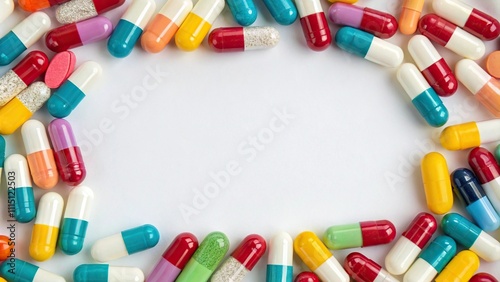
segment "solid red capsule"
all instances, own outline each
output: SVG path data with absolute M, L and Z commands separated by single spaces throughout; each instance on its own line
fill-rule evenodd
M 297 275 L 297 276 L 294 281 L 295 282 L 320 282 L 320 281 L 319 277 L 313 272 L 305 271 Z
M 188 262 L 198 247 L 199 244 L 197 238 L 191 233 L 186 232 L 178 235 L 167 248 L 153 270 L 147 280 L 149 282 L 170 282 L 175 281 L 176 278 Z
M 331 43 L 332 39 L 330 30 L 324 13 L 319 0 L 297 0 L 295 3 L 300 16 L 300 20 L 302 28 L 308 47 L 315 51 L 324 51 Z
M 347 256 L 344 262 L 344 268 L 351 278 L 358 282 L 370 282 L 379 281 L 390 282 L 394 282 L 399 281 L 393 277 L 377 263 L 362 254 L 357 252 L 353 252 Z
M 226 27 L 224 28 L 216 28 L 209 34 L 208 43 L 211 48 L 217 52 L 225 52 L 242 51 L 269 48 L 274 47 L 279 41 L 279 33 L 274 27 Z
M 490 274 L 486 273 L 477 273 L 468 281 L 471 282 L 498 282 L 498 281 L 495 277 Z

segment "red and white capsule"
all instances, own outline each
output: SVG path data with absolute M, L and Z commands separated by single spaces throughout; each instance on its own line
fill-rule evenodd
M 38 51 L 32 51 L 25 56 L 18 64 L 4 74 L 0 79 L 0 107 L 2 107 L 23 90 L 27 88 L 33 81 L 45 72 L 49 64 L 49 60 L 45 53 Z
M 445 97 L 453 95 L 458 90 L 458 82 L 450 67 L 437 51 L 428 38 L 422 35 L 415 35 L 410 40 L 408 44 L 408 50 L 420 71 L 430 85 L 436 92 L 440 96 Z
M 238 282 L 243 280 L 247 273 L 251 271 L 266 251 L 266 242 L 264 238 L 256 234 L 251 234 L 244 238 L 240 245 L 235 249 L 231 255 L 213 275 L 210 281 L 215 282 L 225 282 L 227 281 Z
M 351 278 L 358 282 L 397 282 L 399 281 L 390 274 L 385 270 L 378 264 L 372 260 L 368 258 L 362 254 L 357 252 L 353 252 L 348 255 L 345 259 L 344 263 L 344 267 L 347 272 Z
M 482 39 L 487 41 L 496 39 L 500 34 L 500 23 L 493 17 L 462 2 L 457 0 L 433 0 L 432 2 L 433 10 L 440 16 L 461 27 L 466 31 Z
M 422 212 L 416 216 L 402 235 L 388 253 L 385 259 L 385 267 L 392 275 L 400 275 L 406 272 L 419 255 L 421 251 L 431 238 L 437 229 L 437 223 L 434 217 L 428 213 Z
M 431 40 L 463 57 L 475 60 L 480 59 L 485 53 L 485 44 L 480 39 L 458 27 L 454 24 L 434 14 L 427 14 L 420 19 L 419 26 L 419 31 Z
M 469 153 L 468 157 L 468 161 L 469 165 L 472 169 L 480 182 L 488 198 L 496 211 L 500 213 L 500 167 L 496 161 L 494 156 L 491 152 L 484 148 L 480 147 L 476 147 Z
M 331 43 L 332 39 L 327 20 L 319 0 L 298 0 L 295 2 L 300 18 L 301 24 L 306 41 L 309 48 L 315 51 L 324 51 Z
M 304 272 L 299 273 L 294 280 L 294 282 L 320 282 L 320 280 L 318 276 L 313 272 L 308 271 L 304 271 Z
M 222 28 L 216 28 L 209 34 L 208 43 L 211 48 L 217 52 L 224 52 L 241 51 L 272 48 L 278 44 L 280 38 L 279 33 L 275 28 L 271 27 L 226 27 Z

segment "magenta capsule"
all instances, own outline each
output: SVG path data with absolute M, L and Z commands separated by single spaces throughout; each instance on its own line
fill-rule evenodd
M 208 43 L 211 48 L 217 52 L 223 52 L 242 51 L 258 49 L 272 48 L 280 41 L 279 33 L 274 27 L 226 27 L 224 28 L 216 28 L 209 34 Z
M 358 282 L 395 282 L 399 281 L 392 276 L 378 264 L 372 260 L 368 258 L 362 254 L 357 252 L 353 252 L 348 255 L 345 259 L 344 263 L 344 267 L 347 272 L 351 278 Z
M 84 179 L 86 175 L 86 171 L 83 159 L 79 148 L 76 142 L 71 125 L 65 119 L 55 119 L 48 125 L 48 131 L 54 150 L 54 156 L 57 168 L 62 180 L 67 184 L 71 186 L 75 186 L 81 183 Z
M 69 24 L 56 28 L 48 32 L 45 41 L 47 47 L 54 52 L 62 52 L 74 48 L 95 42 L 106 39 L 111 33 L 113 29 L 111 21 L 105 17 L 101 16 L 100 16 L 83 21 L 77 23 Z
M 336 24 L 350 26 L 365 31 L 383 39 L 392 37 L 398 31 L 398 24 L 396 18 L 390 14 L 386 13 L 366 7 L 365 8 L 358 6 L 340 2 L 336 2 L 330 6 L 328 13 L 330 20 Z

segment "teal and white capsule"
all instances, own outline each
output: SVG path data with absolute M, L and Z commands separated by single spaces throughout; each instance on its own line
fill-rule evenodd
M 52 116 L 56 118 L 66 118 L 78 105 L 85 97 L 89 91 L 96 82 L 97 78 L 102 75 L 102 68 L 98 63 L 91 61 L 87 61 L 78 67 L 53 95 L 47 100 L 47 109 Z
M 89 220 L 92 205 L 94 198 L 94 192 L 87 186 L 83 185 L 79 185 L 72 190 L 69 195 L 62 222 L 59 239 L 58 246 L 65 254 L 72 255 L 79 253 L 83 247 Z
M 293 282 L 293 239 L 288 233 L 284 232 L 280 232 L 275 235 L 269 242 L 269 247 L 268 260 L 266 274 L 266 282 Z
M 444 235 L 440 235 L 435 238 L 422 252 L 404 276 L 403 281 L 406 282 L 431 282 L 444 268 L 448 263 L 456 254 L 456 242 L 451 238 Z
M 244 26 L 249 26 L 255 22 L 257 18 L 257 10 L 253 0 L 226 0 L 228 6 L 235 20 L 239 25 Z
M 388 67 L 397 67 L 403 62 L 404 54 L 401 48 L 393 44 L 376 37 L 369 33 L 350 27 L 346 26 L 339 29 L 335 37 L 336 44 L 345 51 L 364 58 L 369 61 Z
M 144 281 L 145 277 L 141 269 L 134 267 L 111 266 L 107 264 L 82 264 L 75 269 L 73 273 L 73 278 L 74 282 L 93 282 L 97 281 L 102 282 L 135 282 Z
M 95 261 L 104 262 L 113 260 L 152 248 L 157 245 L 160 237 L 159 231 L 152 225 L 146 224 L 141 226 L 126 230 L 114 235 L 97 240 L 93 245 L 91 249 L 91 255 Z
M 398 69 L 397 78 L 403 88 L 410 98 L 414 106 L 428 124 L 434 127 L 439 127 L 445 124 L 448 120 L 449 114 L 447 109 L 433 88 L 429 84 L 415 65 L 409 63 L 405 63 Z
M 50 17 L 46 14 L 42 12 L 35 12 L 27 17 L 13 28 L 13 29 L 0 39 L 0 66 L 5 66 L 9 64 L 37 41 L 50 29 L 51 23 Z
M 65 282 L 66 280 L 62 277 L 56 274 L 50 272 L 30 263 L 17 258 L 12 258 L 5 261 L 0 265 L 0 276 L 4 278 L 8 281 L 33 282 Z
M 145 27 L 155 12 L 156 4 L 154 0 L 133 0 L 132 4 L 129 7 L 118 23 L 112 34 L 108 40 L 107 47 L 110 54 L 118 58 L 123 58 L 129 55 L 142 34 Z
M 5 175 L 7 182 L 7 197 L 9 214 L 13 213 L 15 218 L 18 222 L 25 223 L 32 221 L 36 215 L 36 208 L 30 173 L 27 161 L 25 157 L 19 154 L 11 154 L 5 161 Z
M 463 246 L 476 254 L 487 262 L 491 262 L 500 260 L 500 242 L 471 222 L 462 216 L 456 213 L 449 213 L 442 218 L 441 225 L 444 233 L 450 236 Z

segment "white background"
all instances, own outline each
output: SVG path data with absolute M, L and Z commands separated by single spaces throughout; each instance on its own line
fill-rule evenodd
M 313 52 L 307 48 L 299 20 L 290 26 L 279 26 L 272 18 L 261 0 L 256 0 L 259 14 L 255 26 L 272 25 L 280 31 L 282 41 L 271 50 L 218 54 L 209 49 L 206 41 L 194 52 L 181 52 L 172 41 L 162 53 L 150 55 L 137 46 L 128 58 L 115 59 L 106 51 L 106 41 L 74 49 L 79 64 L 93 59 L 102 65 L 104 74 L 96 86 L 68 118 L 82 147 L 88 172 L 85 184 L 94 189 L 96 198 L 84 250 L 76 256 L 66 256 L 58 250 L 52 260 L 36 264 L 71 280 L 73 269 L 81 263 L 91 263 L 90 247 L 97 239 L 146 223 L 154 224 L 161 231 L 161 240 L 155 248 L 110 263 L 114 265 L 138 266 L 148 275 L 166 247 L 177 234 L 186 231 L 192 232 L 201 240 L 210 232 L 217 230 L 225 232 L 231 241 L 230 253 L 247 234 L 256 233 L 268 238 L 284 229 L 294 237 L 302 231 L 311 230 L 321 236 L 329 226 L 369 220 L 388 219 L 396 225 L 398 238 L 418 211 L 427 211 L 420 172 L 420 159 L 427 151 L 438 150 L 447 158 L 450 171 L 467 165 L 467 152 L 447 152 L 435 140 L 441 130 L 432 128 L 424 122 L 395 78 L 396 69 L 385 68 L 341 51 L 335 44 L 323 52 Z M 461 84 L 455 96 L 443 99 L 450 112 L 449 124 L 493 118 Z M 233 162 L 238 163 L 239 175 L 231 176 L 230 182 L 195 215 L 184 218 L 181 211 L 183 205 L 192 206 L 196 193 L 212 182 L 211 173 L 217 173 Z M 33 262 L 27 253 L 32 224 L 16 224 L 17 257 Z M 341 262 L 350 251 L 360 251 L 382 265 L 385 255 L 393 244 L 336 252 L 335 257 Z M 396 0 L 379 1 L 361 0 L 359 4 L 399 15 L 402 1 Z M 275 111 L 285 111 L 293 116 L 283 130 L 268 138 L 269 124 L 276 116 Z M 130 104 L 124 102 L 137 93 L 155 68 L 163 73 L 153 88 Z M 496 1 L 469 1 L 468 2 L 496 17 L 500 17 L 500 4 Z M 19 131 L 7 137 L 7 153 L 25 153 Z M 16 7 L 15 13 L 0 26 L 3 35 L 27 14 Z M 266 259 L 262 259 L 246 281 L 264 281 Z M 227 6 L 213 26 L 236 26 Z M 266 143 L 250 158 L 248 139 L 260 135 Z M 405 48 L 405 62 L 412 62 L 405 46 L 410 37 L 398 34 L 389 41 Z M 500 277 L 500 264 L 481 261 L 481 269 Z M 453 69 L 459 57 L 441 47 L 437 47 Z M 6 227 L 6 187 L 2 184 L 1 217 Z M 116 23 L 130 1 L 106 15 Z M 34 116 L 47 124 L 53 119 L 44 108 Z M 60 183 L 54 190 L 66 197 L 71 188 Z M 487 54 L 497 48 L 498 41 L 487 42 Z M 295 256 L 295 273 L 306 269 Z M 464 206 L 457 200 L 453 210 L 465 214 Z M 33 49 L 43 49 L 53 56 L 40 41 Z M 37 200 L 46 191 L 36 188 L 35 193 Z M 112 128 L 103 133 L 100 129 L 102 122 Z M 2 74 L 19 61 L 21 56 L 10 66 L 0 68 Z M 322 0 L 323 7 L 326 12 L 330 3 Z M 333 35 L 339 28 L 330 23 Z M 164 1 L 157 1 L 157 12 Z M 424 8 L 430 12 L 430 0 Z M 0 233 L 8 233 L 0 224 Z M 493 150 L 496 144 L 487 144 Z M 500 238 L 498 230 L 493 236 Z

